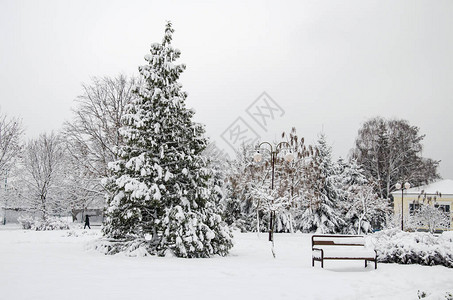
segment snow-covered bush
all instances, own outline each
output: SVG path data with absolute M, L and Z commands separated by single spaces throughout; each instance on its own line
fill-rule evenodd
M 418 290 L 417 295 L 419 300 L 420 299 L 432 299 L 432 300 L 436 299 L 440 299 L 453 300 L 453 293 L 449 292 L 443 292 L 437 291 L 433 293 Z
M 436 236 L 432 234 L 423 232 L 404 232 L 398 229 L 390 229 L 377 232 L 367 237 L 367 242 L 373 244 L 377 254 L 379 262 L 390 263 L 410 264 L 433 265 L 442 265 L 448 267 L 453 268 L 453 236 L 447 233 L 440 236 Z
M 69 227 L 68 223 L 64 221 L 59 218 L 51 218 L 53 217 L 46 219 L 45 221 L 41 220 L 36 220 L 31 229 L 38 231 L 55 230 L 65 230 L 69 229 Z
M 34 222 L 34 218 L 28 215 L 20 215 L 17 220 L 21 225 L 23 229 L 31 229 L 32 225 Z
M 435 229 L 440 229 L 445 230 L 449 228 L 449 213 L 444 212 L 432 205 L 421 205 L 419 209 L 415 213 L 414 215 L 410 217 L 406 223 L 409 229 L 410 228 L 416 229 L 421 228 L 427 228 L 429 232 L 434 233 Z
M 148 256 L 151 254 L 147 250 L 148 245 L 146 239 L 137 239 L 128 241 L 118 240 L 112 240 L 102 239 L 92 244 L 92 248 L 102 253 L 111 255 L 120 254 L 131 257 L 141 257 Z
M 50 217 L 45 220 L 44 220 L 27 215 L 23 216 L 21 216 L 17 219 L 23 228 L 24 229 L 29 229 L 38 231 L 55 230 L 65 230 L 69 229 L 69 227 L 68 223 L 64 221 L 59 218 L 54 217 Z

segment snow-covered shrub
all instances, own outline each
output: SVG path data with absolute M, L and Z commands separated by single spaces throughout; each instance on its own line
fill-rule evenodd
M 415 229 L 422 228 L 427 228 L 429 232 L 434 233 L 435 229 L 440 229 L 445 230 L 449 228 L 449 213 L 444 212 L 432 205 L 421 205 L 419 209 L 416 211 L 414 215 L 410 217 L 407 223 L 407 227 Z
M 137 239 L 128 241 L 118 240 L 101 239 L 92 245 L 94 249 L 104 254 L 114 255 L 117 254 L 122 254 L 126 256 L 133 257 L 139 257 L 150 256 L 150 253 L 146 250 L 148 246 L 146 240 L 142 239 Z
M 419 299 L 426 298 L 427 296 L 427 292 L 418 290 L 417 294 L 418 298 Z
M 17 220 L 21 225 L 23 229 L 31 229 L 32 225 L 34 222 L 34 220 L 32 216 L 26 215 L 20 215 Z
M 432 300 L 436 299 L 440 299 L 453 300 L 453 293 L 449 292 L 443 292 L 437 291 L 433 293 L 418 290 L 417 295 L 419 300 L 420 299 L 432 299 Z
M 452 236 L 448 234 L 442 235 L 438 237 L 432 234 L 423 232 L 403 232 L 398 229 L 390 229 L 377 232 L 367 237 L 369 243 L 373 244 L 377 254 L 379 262 L 390 263 L 410 264 L 431 265 L 442 265 L 448 267 L 453 268 L 453 240 Z
M 24 229 L 29 229 L 38 231 L 55 230 L 65 230 L 69 229 L 69 227 L 68 223 L 60 219 L 61 218 L 50 217 L 45 220 L 34 218 L 32 216 L 24 215 L 26 216 L 21 216 L 17 219 L 23 228 Z

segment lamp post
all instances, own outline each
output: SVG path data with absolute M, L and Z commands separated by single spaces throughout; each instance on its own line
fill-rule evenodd
M 274 186 L 274 177 L 275 163 L 277 156 L 281 149 L 281 145 L 285 145 L 290 148 L 290 144 L 286 142 L 281 142 L 274 146 L 268 142 L 261 142 L 256 148 L 257 150 L 254 156 L 255 162 L 260 162 L 262 159 L 262 154 L 260 153 L 260 149 L 262 145 L 267 145 L 271 149 L 265 149 L 270 151 L 271 157 L 271 167 L 272 171 L 271 176 L 271 189 L 273 192 Z M 273 231 L 275 219 L 275 213 L 272 209 L 270 215 L 269 237 L 269 241 L 273 242 Z M 295 158 L 291 151 L 285 154 L 285 161 L 290 162 Z M 274 199 L 272 199 L 272 204 L 274 203 Z
M 404 206 L 403 197 L 403 193 L 404 189 L 408 190 L 411 186 L 409 182 L 405 182 L 403 186 L 400 182 L 396 183 L 395 185 L 395 187 L 397 190 L 401 189 L 401 229 L 403 232 L 404 228 L 404 216 L 403 212 Z

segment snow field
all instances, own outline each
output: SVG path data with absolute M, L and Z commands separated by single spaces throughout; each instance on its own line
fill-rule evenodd
M 276 259 L 272 258 L 270 247 L 266 234 L 244 233 L 235 232 L 235 245 L 228 256 L 205 259 L 191 259 L 152 257 L 133 258 L 120 255 L 106 256 L 96 251 L 87 250 L 100 235 L 99 229 L 87 230 L 78 229 L 74 230 L 36 232 L 10 228 L 0 231 L 0 299 L 227 299 L 417 299 L 417 290 L 434 293 L 429 299 L 439 299 L 448 291 L 453 292 L 453 269 L 440 266 L 401 265 L 380 263 L 376 271 L 371 263 L 366 269 L 363 261 L 327 261 L 323 270 L 316 264 L 315 268 L 311 268 L 311 243 L 309 234 L 275 234 Z

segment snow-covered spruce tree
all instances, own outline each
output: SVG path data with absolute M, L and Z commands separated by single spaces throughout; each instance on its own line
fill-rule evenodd
M 307 232 L 326 233 L 334 233 L 339 232 L 344 222 L 340 215 L 338 192 L 336 188 L 335 180 L 334 165 L 331 156 L 331 149 L 327 144 L 325 136 L 322 134 L 318 141 L 310 161 L 305 167 L 306 176 L 306 194 L 305 198 L 308 199 L 307 207 L 301 218 L 301 226 L 303 230 Z
M 385 219 L 385 215 L 389 212 L 387 202 L 379 198 L 374 187 L 367 179 L 362 166 L 358 164 L 356 160 L 352 158 L 349 162 L 345 162 L 341 158 L 338 162 L 336 170 L 336 177 L 338 195 L 340 200 L 340 207 L 345 222 L 342 231 L 347 234 L 359 234 L 371 232 L 373 224 L 376 224 Z
M 212 173 L 201 153 L 207 145 L 203 126 L 192 121 L 194 112 L 185 107 L 186 93 L 182 91 L 178 80 L 186 65 L 173 64 L 180 56 L 180 51 L 171 46 L 173 28 L 168 21 L 162 43 L 151 44 L 150 54 L 145 55 L 146 65 L 138 68 L 146 83 L 137 89 L 138 97 L 127 106 L 121 130 L 125 145 L 118 148 L 119 160 L 109 165 L 113 175 L 104 182 L 110 194 L 103 233 L 112 242 L 107 248 L 107 253 L 134 250 L 130 248 L 143 248 L 152 255 L 175 255 L 181 257 L 208 257 L 215 254 L 226 255 L 232 246 L 232 237 L 230 229 L 223 223 L 215 202 L 215 187 L 210 185 Z

